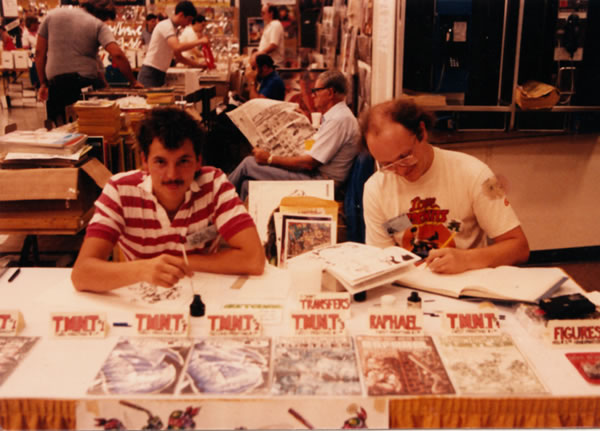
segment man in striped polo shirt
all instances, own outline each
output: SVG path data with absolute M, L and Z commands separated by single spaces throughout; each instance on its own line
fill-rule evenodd
M 204 137 L 198 123 L 185 111 L 174 108 L 158 108 L 151 111 L 140 127 L 138 137 L 141 153 L 142 169 L 117 174 L 112 177 L 96 202 L 96 209 L 72 272 L 72 281 L 77 290 L 102 292 L 143 281 L 166 287 L 174 286 L 181 278 L 195 271 L 235 274 L 259 275 L 264 271 L 265 256 L 255 225 L 226 176 L 220 169 L 201 165 L 201 143 Z M 117 242 L 127 260 L 123 262 L 111 262 L 107 260 Z M 229 245 L 216 253 L 209 252 L 221 238 Z

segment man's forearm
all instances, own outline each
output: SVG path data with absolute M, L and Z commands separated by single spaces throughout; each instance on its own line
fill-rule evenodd
M 265 256 L 261 251 L 251 252 L 233 248 L 228 248 L 213 254 L 195 255 L 188 255 L 191 270 L 197 271 L 226 274 L 260 275 L 264 272 Z
M 142 281 L 142 277 L 139 270 L 139 261 L 119 262 L 112 262 L 93 257 L 88 257 L 82 262 L 77 262 L 73 269 L 71 277 L 75 288 L 80 291 L 105 292 L 132 284 Z

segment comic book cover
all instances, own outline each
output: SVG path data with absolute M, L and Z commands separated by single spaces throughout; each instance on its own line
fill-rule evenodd
M 363 376 L 369 396 L 394 395 L 454 394 L 455 392 L 431 337 L 427 336 L 357 336 L 357 344 Z
M 503 394 L 543 393 L 547 392 L 526 359 L 518 349 L 509 334 L 487 335 L 451 335 L 439 337 L 439 348 L 449 373 L 459 393 L 470 394 L 482 394 L 486 393 Z
M 600 384 L 600 352 L 583 352 L 581 353 L 566 353 L 565 355 L 587 382 L 594 384 Z
M 191 345 L 191 340 L 183 338 L 139 337 L 121 337 L 102 366 L 87 394 L 99 395 L 164 394 L 173 394 L 182 371 Z
M 263 394 L 268 392 L 268 383 L 271 349 L 271 339 L 267 337 L 213 337 L 209 338 L 194 339 L 191 354 L 182 381 L 180 393 L 185 394 Z
M 0 337 L 0 386 L 2 385 L 27 354 L 39 338 L 40 337 L 33 337 L 12 336 L 8 337 Z
M 273 374 L 271 392 L 274 395 L 361 395 L 362 393 L 353 340 L 349 337 L 283 337 L 274 341 Z

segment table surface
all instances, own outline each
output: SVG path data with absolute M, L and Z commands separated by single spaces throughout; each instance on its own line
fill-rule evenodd
M 7 271 L 0 279 L 0 310 L 19 309 L 22 313 L 27 326 L 18 335 L 41 337 L 29 353 L 0 387 L 0 421 L 5 429 L 42 428 L 76 428 L 76 405 L 95 403 L 98 398 L 117 403 L 124 396 L 94 396 L 86 393 L 120 336 L 136 336 L 134 327 L 110 327 L 107 338 L 81 339 L 56 339 L 50 335 L 50 312 L 105 312 L 109 322 L 133 322 L 135 312 L 186 310 L 193 297 L 189 278 L 182 281 L 181 298 L 168 306 L 133 303 L 133 297 L 123 289 L 104 294 L 77 292 L 71 284 L 69 268 L 22 268 L 19 276 L 9 284 L 8 279 L 14 271 Z M 547 390 L 548 395 L 510 394 L 400 396 L 360 398 L 359 404 L 376 406 L 385 401 L 389 427 L 409 428 L 426 427 L 440 428 L 475 427 L 523 427 L 600 426 L 600 386 L 587 383 L 566 358 L 564 353 L 598 351 L 596 346 L 549 347 L 544 340 L 526 331 L 514 315 L 514 309 L 509 306 L 497 306 L 500 314 L 506 316 L 501 322 L 501 330 L 510 334 L 518 348 L 527 358 Z M 208 313 L 218 312 L 225 303 L 240 303 L 281 304 L 283 308 L 281 321 L 264 327 L 264 335 L 276 337 L 287 335 L 289 311 L 296 308 L 298 288 L 292 281 L 288 271 L 268 266 L 264 275 L 249 277 L 239 290 L 230 288 L 239 277 L 197 273 L 191 280 L 194 290 L 202 295 Z M 194 395 L 194 399 L 214 414 L 218 411 L 228 413 L 237 399 L 236 413 L 242 415 L 257 411 L 259 402 L 263 412 L 286 400 L 274 396 L 228 397 Z M 345 322 L 349 335 L 367 334 L 367 309 L 381 302 L 381 295 L 393 295 L 401 308 L 410 293 L 409 289 L 388 285 L 368 291 L 368 301 L 360 303 L 352 302 L 351 318 Z M 480 310 L 481 304 L 421 292 L 424 312 L 464 312 Z M 353 397 L 302 397 L 293 405 L 304 405 L 305 409 L 328 408 L 341 399 L 356 402 Z M 176 403 L 189 399 L 190 395 L 133 395 L 130 399 Z M 441 318 L 424 315 L 423 324 L 425 335 L 442 335 Z M 209 329 L 207 318 L 191 318 L 190 337 L 208 336 Z M 576 292 L 582 289 L 570 279 L 557 294 Z M 217 418 L 213 428 L 222 422 Z
M 99 339 L 56 339 L 50 336 L 50 312 L 105 312 L 109 322 L 132 322 L 136 311 L 157 309 L 155 305 L 133 305 L 128 298 L 117 293 L 100 294 L 77 292 L 72 286 L 69 268 L 22 268 L 20 275 L 11 283 L 7 282 L 12 271 L 8 271 L 0 279 L 0 302 L 2 310 L 17 309 L 22 312 L 26 325 L 19 335 L 41 337 L 37 344 L 0 388 L 0 398 L 30 398 L 79 399 L 89 397 L 85 393 L 119 336 L 135 336 L 135 329 L 131 327 L 110 327 L 108 337 Z M 208 313 L 217 312 L 224 303 L 253 301 L 283 303 L 284 309 L 281 324 L 264 326 L 264 334 L 270 336 L 286 335 L 288 311 L 293 307 L 298 290 L 292 284 L 287 271 L 268 266 L 265 275 L 250 277 L 242 287 L 235 291 L 229 288 L 238 277 L 199 273 L 193 277 L 194 289 L 201 294 Z M 587 383 L 565 357 L 565 352 L 585 352 L 597 350 L 592 346 L 549 347 L 544 340 L 529 334 L 516 319 L 510 306 L 498 306 L 500 313 L 507 316 L 501 323 L 502 329 L 510 334 L 521 351 L 529 359 L 551 396 L 600 396 L 600 386 Z M 350 335 L 366 334 L 366 310 L 380 301 L 380 297 L 385 294 L 396 296 L 398 304 L 404 304 L 410 290 L 389 285 L 369 291 L 367 302 L 352 303 L 350 320 L 346 322 Z M 423 310 L 429 312 L 478 310 L 479 304 L 421 292 Z M 191 318 L 190 337 L 208 335 L 208 321 L 204 318 Z M 425 335 L 441 335 L 440 318 L 424 315 Z M 184 285 L 181 301 L 177 307 L 191 303 L 191 289 Z M 562 287 L 561 293 L 578 290 L 578 286 L 571 280 Z M 158 310 L 168 311 L 163 304 Z M 63 378 L 67 369 L 69 378 Z

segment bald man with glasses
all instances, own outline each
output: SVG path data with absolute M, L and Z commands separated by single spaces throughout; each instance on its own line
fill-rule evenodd
M 467 154 L 435 148 L 428 141 L 428 129 L 433 125 L 433 117 L 410 101 L 396 100 L 374 106 L 362 120 L 362 129 L 369 150 L 379 165 L 379 171 L 372 175 L 365 185 L 363 201 L 367 244 L 383 247 L 399 245 L 424 257 L 430 271 L 442 273 L 458 273 L 473 269 L 526 262 L 529 256 L 529 245 L 518 219 L 507 197 L 502 183 L 483 162 Z
M 312 147 L 300 155 L 291 157 L 277 156 L 262 148 L 253 148 L 253 155 L 246 157 L 229 176 L 229 180 L 236 188 L 242 200 L 246 199 L 248 192 L 248 180 L 294 180 L 333 179 L 337 189 L 344 183 L 359 149 L 360 129 L 357 120 L 345 102 L 348 86 L 345 76 L 340 71 L 326 71 L 319 75 L 312 91 L 312 95 L 315 107 L 322 114 L 322 123 L 315 135 Z

